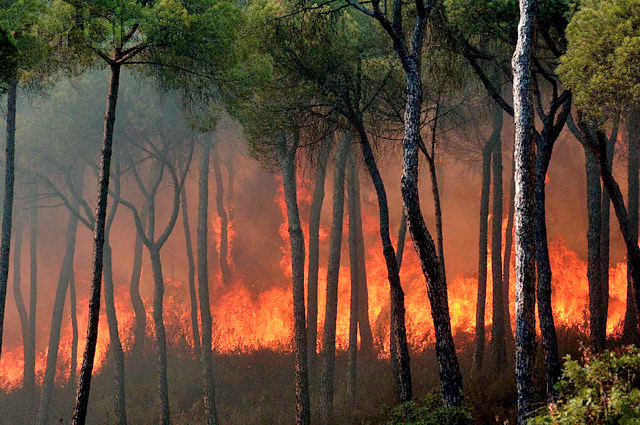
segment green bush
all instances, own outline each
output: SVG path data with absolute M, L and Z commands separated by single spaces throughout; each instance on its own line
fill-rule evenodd
M 618 424 L 625 425 L 640 424 L 640 349 L 632 348 L 619 355 L 609 352 L 587 359 L 582 366 L 578 361 L 567 359 L 564 366 L 563 379 L 556 385 L 560 397 L 558 402 L 547 406 L 544 413 L 528 421 L 528 425 L 542 425 L 546 424 L 563 425 L 590 424 Z
M 422 399 L 391 406 L 386 409 L 385 415 L 387 418 L 385 425 L 468 425 L 472 424 L 471 414 L 463 407 L 456 407 L 444 406 L 441 393 L 431 393 Z

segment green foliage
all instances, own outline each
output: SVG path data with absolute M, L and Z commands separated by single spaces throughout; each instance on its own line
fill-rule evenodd
M 539 425 L 552 424 L 556 425 L 599 424 L 609 425 L 618 424 L 627 425 L 640 424 L 640 350 L 634 347 L 621 355 L 608 352 L 587 360 L 583 366 L 578 361 L 567 359 L 564 366 L 563 380 L 558 383 L 560 401 L 555 404 L 549 405 L 546 412 L 529 421 L 529 425 Z
M 588 116 L 598 122 L 603 122 L 615 116 L 629 106 L 640 102 L 640 0 L 585 0 L 567 27 L 568 47 L 558 71 L 564 84 L 572 90 L 576 104 Z
M 470 413 L 463 407 L 456 407 L 444 406 L 441 393 L 431 393 L 417 401 L 412 401 L 392 406 L 386 412 L 387 419 L 384 425 L 470 425 L 473 423 Z

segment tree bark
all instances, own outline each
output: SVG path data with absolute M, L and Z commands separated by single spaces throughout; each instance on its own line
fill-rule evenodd
M 94 244 L 91 291 L 89 306 L 89 313 L 87 329 L 87 342 L 85 346 L 79 380 L 77 389 L 72 421 L 73 425 L 84 425 L 85 423 L 93 368 L 97 341 L 103 264 L 103 250 L 105 234 L 105 227 L 109 181 L 113 136 L 120 72 L 120 65 L 113 63 L 110 67 L 110 75 L 108 97 L 105 118 L 99 180 L 94 233 Z
M 629 154 L 627 175 L 628 185 L 628 208 L 630 224 L 631 236 L 634 240 L 638 240 L 638 213 L 639 183 L 640 154 L 640 111 L 637 107 L 632 109 L 627 119 L 628 153 Z M 628 261 L 627 266 L 627 298 L 623 332 L 623 339 L 628 343 L 637 343 L 639 336 L 637 314 L 634 301 L 632 271 Z
M 35 383 L 35 358 L 36 336 L 37 301 L 38 263 L 38 236 L 39 232 L 38 225 L 38 185 L 34 183 L 32 192 L 33 200 L 33 204 L 30 211 L 30 275 L 29 308 L 28 334 L 29 346 L 28 356 L 25 360 L 25 364 L 29 366 L 29 380 L 33 379 Z
M 70 367 L 68 384 L 69 388 L 73 388 L 76 383 L 78 343 L 78 338 L 77 305 L 76 289 L 75 280 L 75 276 L 71 275 L 69 282 L 69 291 L 70 313 L 72 328 L 72 341 L 71 346 Z
M 133 264 L 129 288 L 130 299 L 135 316 L 134 343 L 133 350 L 133 357 L 137 359 L 142 359 L 146 337 L 146 312 L 142 298 L 140 294 L 140 286 L 142 270 L 143 242 L 141 235 L 136 231 L 134 247 Z M 145 230 L 147 221 L 148 209 L 143 205 L 141 216 L 141 225 Z
M 610 199 L 605 190 L 602 194 L 602 204 L 601 209 L 602 213 L 601 238 L 601 274 L 602 278 L 600 299 L 601 301 L 601 308 L 599 311 L 599 327 L 597 331 L 598 343 L 602 350 L 606 349 L 606 345 L 607 337 L 606 333 L 608 316 L 609 292 L 609 277 L 610 255 Z M 607 148 L 607 155 L 608 167 L 612 169 L 614 152 L 618 129 L 616 124 L 611 136 L 608 141 Z
M 486 298 L 487 272 L 488 224 L 489 199 L 491 179 L 491 163 L 493 144 L 494 140 L 491 136 L 483 148 L 482 159 L 482 169 L 481 186 L 479 236 L 478 279 L 477 299 L 476 310 L 475 343 L 473 367 L 476 372 L 482 368 L 485 348 L 485 320 Z
M 57 366 L 58 354 L 64 307 L 68 285 L 73 275 L 73 265 L 75 253 L 75 245 L 78 219 L 70 210 L 66 234 L 66 245 L 58 279 L 54 300 L 54 304 L 50 328 L 49 343 L 42 390 L 37 413 L 36 425 L 47 425 L 51 400 L 53 392 L 55 375 Z
M 198 322 L 198 304 L 195 280 L 195 265 L 190 228 L 188 214 L 188 209 L 186 191 L 184 187 L 181 193 L 181 198 L 183 225 L 186 245 L 186 251 L 188 263 L 188 275 L 190 302 L 192 332 L 194 344 L 194 355 L 198 358 L 201 352 L 199 327 Z
M 200 160 L 198 186 L 199 194 L 198 209 L 197 238 L 198 290 L 202 331 L 202 340 L 200 358 L 202 370 L 202 378 L 203 400 L 207 425 L 217 425 L 218 421 L 215 400 L 215 384 L 213 375 L 212 352 L 212 322 L 209 297 L 208 268 L 208 247 L 209 239 L 208 222 L 209 174 L 210 152 L 210 144 L 208 140 L 203 140 L 202 152 Z
M 503 211 L 502 152 L 501 133 L 499 132 L 497 137 L 497 141 L 493 151 L 493 202 L 492 225 L 492 278 L 493 282 L 492 317 L 492 342 L 494 366 L 496 370 L 500 370 L 506 361 L 506 352 L 505 329 L 503 290 L 502 271 L 502 221 Z M 502 117 L 503 113 L 502 109 L 497 106 L 495 108 L 496 121 L 499 120 L 499 127 L 495 127 L 502 129 Z
M 513 245 L 513 233 L 515 209 L 514 201 L 515 195 L 515 162 L 512 161 L 512 167 L 509 200 L 509 207 L 507 223 L 505 234 L 505 244 L 503 265 L 504 311 L 506 334 L 506 339 L 511 343 L 515 342 L 511 326 L 510 303 L 510 292 L 509 288 L 510 284 L 510 273 L 511 253 Z
M 13 288 L 15 301 L 20 320 L 23 342 L 23 381 L 22 388 L 30 395 L 35 388 L 35 364 L 29 361 L 32 345 L 29 332 L 29 319 L 27 310 L 24 301 L 21 288 L 21 260 L 22 244 L 23 220 L 17 219 L 15 222 L 14 232 L 13 273 Z
M 310 210 L 309 227 L 309 260 L 308 269 L 307 308 L 308 314 L 307 319 L 308 345 L 309 357 L 308 359 L 311 370 L 315 369 L 317 353 L 317 327 L 318 305 L 318 280 L 319 258 L 319 231 L 321 218 L 321 214 L 325 193 L 325 186 L 326 170 L 331 144 L 329 139 L 324 141 L 318 152 L 314 191 Z
M 9 270 L 12 221 L 14 190 L 15 168 L 15 143 L 16 121 L 17 80 L 11 80 L 9 87 L 7 101 L 6 137 L 5 172 L 5 187 L 2 222 L 2 230 L 0 252 L 0 357 L 2 352 L 2 340 L 6 299 L 6 294 Z
M 334 170 L 333 193 L 333 208 L 329 255 L 327 271 L 325 319 L 323 338 L 323 361 L 321 379 L 321 402 L 320 409 L 325 424 L 334 421 L 333 410 L 336 339 L 337 304 L 338 300 L 338 286 L 343 229 L 344 195 L 345 165 L 352 138 L 349 134 L 341 134 Z
M 308 425 L 310 421 L 310 409 L 307 358 L 307 340 L 304 299 L 304 238 L 300 221 L 297 201 L 296 160 L 296 152 L 299 142 L 299 133 L 294 133 L 294 147 L 288 147 L 285 134 L 281 133 L 278 141 L 277 154 L 281 171 L 287 211 L 288 227 L 291 245 L 294 319 L 295 351 L 296 415 L 296 425 Z
M 401 401 L 402 386 L 400 385 L 399 372 L 398 346 L 394 331 L 395 331 L 393 310 L 389 302 L 390 314 L 390 327 L 389 331 L 390 353 L 390 360 L 392 371 L 392 375 L 394 379 L 394 397 L 397 403 Z M 398 237 L 396 253 L 396 259 L 398 274 L 401 266 L 406 236 L 407 225 L 406 216 L 403 211 L 398 232 Z M 393 291 L 390 287 L 390 301 L 393 296 Z
M 515 133 L 514 155 L 515 167 L 515 209 L 516 303 L 516 369 L 517 403 L 517 424 L 524 425 L 532 413 L 535 390 L 533 381 L 535 362 L 535 292 L 536 266 L 535 262 L 534 181 L 535 176 L 534 165 L 535 150 L 533 137 L 534 125 L 533 106 L 531 96 L 531 59 L 535 34 L 536 0 L 519 0 L 520 14 L 517 45 L 512 59 Z
M 231 274 L 228 261 L 228 218 L 224 204 L 224 184 L 222 178 L 219 155 L 216 148 L 216 144 L 212 143 L 212 149 L 213 153 L 212 158 L 212 163 L 215 176 L 216 186 L 216 202 L 217 212 L 221 222 L 220 230 L 219 261 L 223 283 L 228 286 L 231 282 Z
M 350 276 L 351 280 L 350 293 L 349 338 L 348 355 L 348 394 L 351 407 L 355 409 L 356 398 L 357 370 L 358 320 L 359 288 L 359 272 L 358 261 L 359 263 L 357 240 L 357 224 L 356 224 L 358 212 L 356 196 L 356 175 L 355 165 L 353 159 L 353 153 L 350 149 L 347 170 L 348 213 L 348 225 L 349 229 L 348 238 L 350 266 Z

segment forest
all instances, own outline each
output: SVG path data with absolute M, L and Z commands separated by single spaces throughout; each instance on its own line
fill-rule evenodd
M 640 424 L 640 0 L 0 0 L 0 125 L 6 134 L 0 169 L 0 425 L 201 425 L 303 425 Z

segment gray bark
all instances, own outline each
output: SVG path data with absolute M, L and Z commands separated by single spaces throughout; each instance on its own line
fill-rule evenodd
M 216 206 L 218 215 L 221 221 L 221 227 L 219 250 L 219 263 L 221 271 L 223 283 L 228 286 L 231 282 L 231 273 L 228 261 L 228 218 L 224 204 L 224 184 L 222 178 L 219 155 L 216 148 L 216 144 L 212 144 L 212 149 L 213 153 L 212 158 L 212 163 L 215 176 L 216 186 Z
M 394 317 L 391 302 L 389 303 L 390 313 L 390 329 L 389 333 L 390 349 L 390 361 L 392 369 L 392 375 L 394 378 L 394 396 L 396 401 L 400 401 L 402 388 L 401 389 L 400 381 L 397 377 L 399 376 L 399 372 L 398 347 L 394 331 Z M 407 225 L 406 216 L 403 211 L 398 232 L 398 238 L 396 252 L 396 260 L 398 272 L 399 273 L 402 261 L 407 229 Z M 390 287 L 390 301 L 393 295 L 393 291 Z
M 135 316 L 134 343 L 133 350 L 133 354 L 136 359 L 142 359 L 146 337 L 146 312 L 142 298 L 140 294 L 140 285 L 142 269 L 142 258 L 144 245 L 140 234 L 136 232 L 134 247 L 133 264 L 129 288 L 130 299 Z M 146 230 L 148 212 L 147 208 L 143 206 L 141 216 L 141 226 Z
M 198 321 L 198 304 L 195 280 L 195 265 L 190 228 L 188 214 L 188 207 L 187 202 L 186 189 L 183 188 L 181 194 L 181 198 L 183 225 L 186 247 L 186 251 L 188 263 L 188 279 L 190 300 L 191 322 L 194 345 L 194 356 L 199 357 L 201 352 L 200 343 L 200 335 Z

